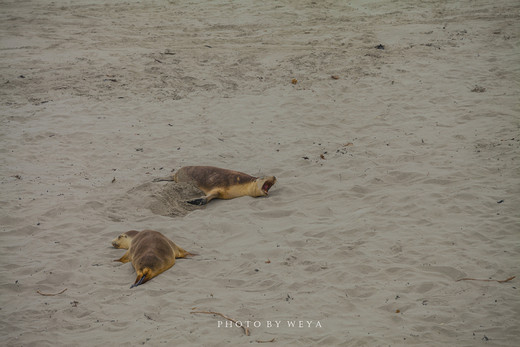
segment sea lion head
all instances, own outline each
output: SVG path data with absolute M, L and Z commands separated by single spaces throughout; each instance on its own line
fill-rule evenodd
M 135 230 L 131 230 L 121 234 L 113 240 L 112 239 L 112 244 L 114 248 L 123 249 L 129 249 L 131 244 L 132 239 L 140 232 Z
M 272 176 L 267 176 L 269 177 L 262 177 L 257 179 L 256 181 L 258 188 L 261 193 L 260 197 L 261 196 L 267 196 L 268 194 L 269 189 L 276 183 L 276 177 Z

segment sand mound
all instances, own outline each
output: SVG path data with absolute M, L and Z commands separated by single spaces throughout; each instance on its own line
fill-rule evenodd
M 192 185 L 183 183 L 158 183 L 148 182 L 140 185 L 129 190 L 124 194 L 114 199 L 114 201 L 108 208 L 112 220 L 117 221 L 122 219 L 120 215 L 133 211 L 138 211 L 146 209 L 157 215 L 173 217 L 181 217 L 194 210 L 203 208 L 203 206 L 197 206 L 188 203 L 185 201 L 205 195 L 200 190 Z

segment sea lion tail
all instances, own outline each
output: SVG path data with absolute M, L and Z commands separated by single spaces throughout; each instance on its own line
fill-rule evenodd
M 149 268 L 145 268 L 141 271 L 138 271 L 136 280 L 135 283 L 129 288 L 132 288 L 140 285 L 143 284 L 152 278 L 151 273 L 151 269 Z

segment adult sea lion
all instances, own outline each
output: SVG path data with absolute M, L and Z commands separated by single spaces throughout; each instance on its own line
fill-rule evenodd
M 231 199 L 243 196 L 250 196 L 254 197 L 267 196 L 270 188 L 275 184 L 276 180 L 275 176 L 259 177 L 254 177 L 241 172 L 209 166 L 187 166 L 181 168 L 171 176 L 154 179 L 154 182 L 165 181 L 173 181 L 193 184 L 203 191 L 206 195 L 200 198 L 194 199 L 186 202 L 196 205 L 204 205 L 213 199 L 217 198 L 222 199 Z
M 137 277 L 134 283 L 130 288 L 140 285 L 172 267 L 175 263 L 175 258 L 181 258 L 196 255 L 186 251 L 157 231 L 149 230 L 145 230 L 141 231 L 131 230 L 120 235 L 112 241 L 112 245 L 116 248 L 129 249 L 120 259 L 113 261 L 119 261 L 123 263 L 131 262 L 137 274 Z

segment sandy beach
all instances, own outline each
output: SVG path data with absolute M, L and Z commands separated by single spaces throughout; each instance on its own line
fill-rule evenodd
M 4 346 L 376 346 L 520 346 L 520 2 L 512 0 L 486 1 L 295 1 L 101 1 L 1 0 L 0 161 L 0 329 Z M 215 200 L 200 208 L 184 202 L 201 192 L 188 185 L 152 181 L 186 165 L 209 165 L 241 171 L 255 176 L 274 175 L 278 180 L 267 197 Z M 125 253 L 109 244 L 115 236 L 131 229 L 157 230 L 197 257 L 178 260 L 173 267 L 142 286 L 130 289 L 136 275 L 131 265 L 113 262 Z

